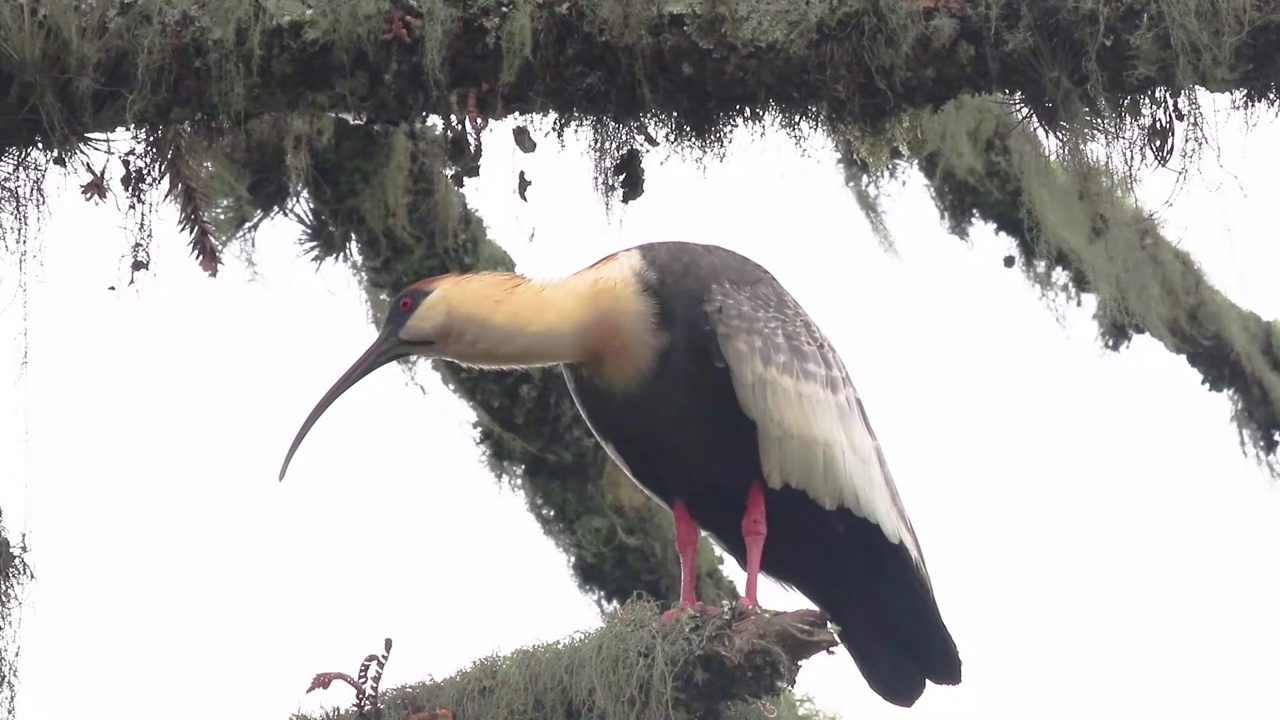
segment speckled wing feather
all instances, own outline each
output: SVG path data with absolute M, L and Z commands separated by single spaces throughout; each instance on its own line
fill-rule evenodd
M 874 522 L 892 543 L 904 543 L 927 582 L 923 557 L 880 447 L 866 417 L 865 411 L 843 363 L 824 335 L 794 298 L 771 276 L 765 281 L 741 285 L 715 284 L 707 294 L 706 309 L 743 410 L 756 424 L 765 483 L 776 489 L 788 485 L 803 491 L 827 510 L 845 507 L 857 516 Z

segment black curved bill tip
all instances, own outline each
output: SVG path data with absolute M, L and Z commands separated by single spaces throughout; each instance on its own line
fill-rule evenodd
M 334 401 L 362 379 L 380 367 L 406 354 L 398 337 L 393 333 L 384 333 L 379 336 L 359 359 L 349 368 L 320 400 L 301 426 L 287 453 L 279 473 L 279 481 L 283 480 L 292 458 L 311 428 Z

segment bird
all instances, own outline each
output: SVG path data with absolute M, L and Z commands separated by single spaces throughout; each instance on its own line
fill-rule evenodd
M 873 692 L 894 705 L 912 707 L 927 685 L 958 685 L 962 666 L 955 641 L 942 618 L 920 546 L 862 402 L 838 353 L 812 318 L 768 270 L 742 254 L 714 244 L 661 240 L 614 252 L 572 275 L 536 280 L 514 272 L 451 273 L 416 281 L 394 297 L 376 340 L 321 399 L 299 429 L 280 470 L 280 481 L 308 431 L 337 398 L 378 367 L 408 356 L 444 359 L 474 368 L 507 369 L 559 366 L 580 413 L 605 451 L 645 493 L 671 511 L 681 572 L 680 601 L 660 618 L 665 623 L 692 609 L 706 609 L 695 594 L 697 544 L 706 531 L 746 572 L 742 609 L 758 609 L 758 577 L 762 573 L 807 598 L 836 623 L 838 637 Z

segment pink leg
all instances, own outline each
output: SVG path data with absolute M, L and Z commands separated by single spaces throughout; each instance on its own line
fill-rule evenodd
M 681 597 L 676 607 L 664 613 L 661 619 L 663 623 L 669 622 L 678 615 L 691 608 L 699 608 L 703 605 L 697 601 L 695 595 L 699 530 L 682 501 L 676 500 L 673 504 L 672 509 L 675 531 L 675 542 L 681 565 Z
M 756 481 L 750 488 L 741 527 L 746 551 L 747 577 L 744 597 L 740 601 L 741 605 L 748 608 L 758 608 L 757 593 L 758 575 L 760 571 L 761 559 L 767 531 L 764 491 L 763 483 Z

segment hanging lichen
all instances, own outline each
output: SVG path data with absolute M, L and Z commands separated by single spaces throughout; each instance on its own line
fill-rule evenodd
M 1280 444 L 1280 347 L 1263 318 L 1234 304 L 1212 285 L 1192 257 L 1164 238 L 1157 223 L 1134 202 L 1127 186 L 1101 167 L 1084 164 L 1062 165 L 1048 158 L 1037 138 L 1015 123 L 993 99 L 960 98 L 935 116 L 922 119 L 919 138 L 912 150 L 929 179 L 938 205 L 956 233 L 962 234 L 973 221 L 986 220 L 1014 238 L 1027 276 L 1047 293 L 1094 294 L 1098 299 L 1095 317 L 1104 346 L 1117 351 L 1138 334 L 1149 334 L 1197 368 L 1211 390 L 1228 393 L 1243 445 L 1276 472 L 1280 472 L 1275 456 Z
M 5 717 L 13 717 L 16 695 L 19 652 L 18 637 L 19 616 L 25 590 L 34 578 L 26 557 L 29 551 L 25 536 L 13 536 L 10 529 L 4 523 L 4 514 L 0 511 L 0 713 Z

